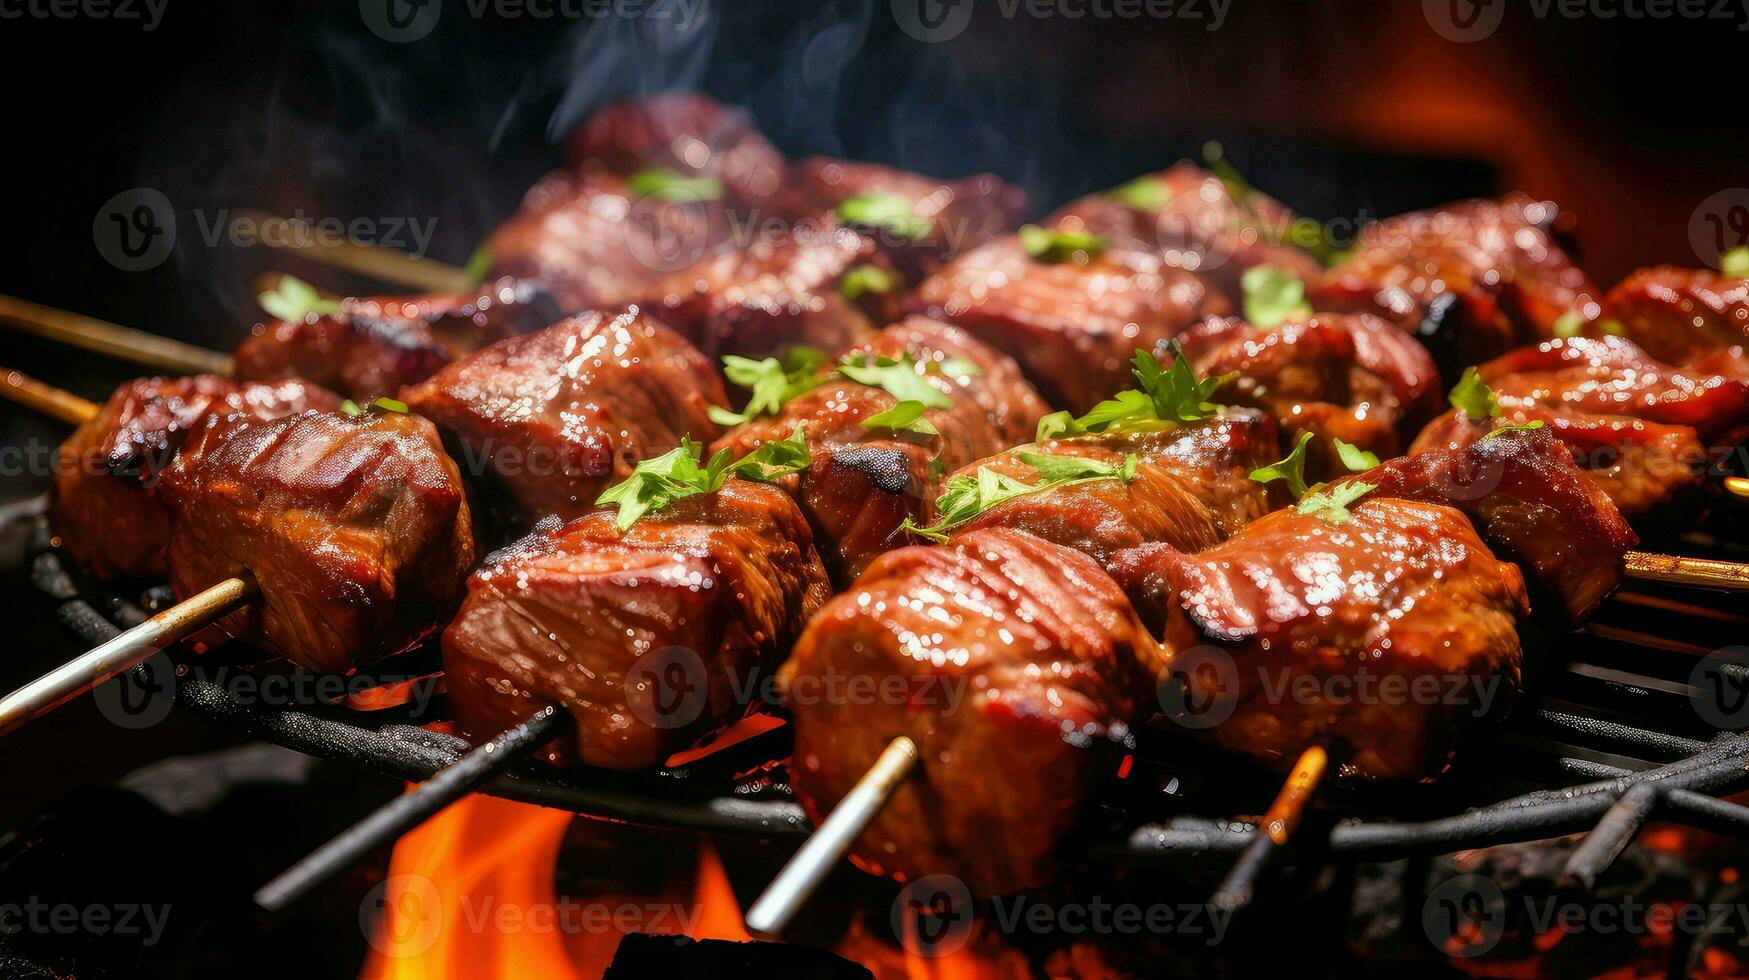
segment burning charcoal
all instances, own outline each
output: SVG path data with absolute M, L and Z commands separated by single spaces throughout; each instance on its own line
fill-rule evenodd
M 693 978 L 745 978 L 767 980 L 773 977 L 819 978 L 823 980 L 872 980 L 873 974 L 866 968 L 824 950 L 783 943 L 751 941 L 695 940 L 685 936 L 653 935 L 638 933 L 625 936 L 602 980 L 642 980 L 647 977 L 674 976 Z

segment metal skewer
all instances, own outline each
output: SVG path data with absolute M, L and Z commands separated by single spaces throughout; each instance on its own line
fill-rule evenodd
M 893 739 L 865 774 L 794 855 L 748 911 L 744 919 L 748 932 L 757 937 L 772 939 L 779 937 L 798 911 L 848 851 L 857 837 L 865 830 L 918 761 L 918 748 L 910 738 L 902 736 Z
M 1251 841 L 1214 894 L 1211 903 L 1216 909 L 1229 913 L 1237 912 L 1250 904 L 1255 894 L 1258 879 L 1272 861 L 1290 842 L 1325 775 L 1328 765 L 1328 753 L 1321 746 L 1312 746 L 1305 750 L 1296 763 L 1281 791 L 1261 819 Z
M 339 872 L 344 871 L 376 849 L 388 844 L 518 761 L 528 753 L 554 738 L 570 716 L 549 705 L 518 725 L 471 750 L 459 760 L 437 772 L 414 788 L 345 830 L 270 881 L 254 894 L 255 903 L 273 913 L 284 909 Z

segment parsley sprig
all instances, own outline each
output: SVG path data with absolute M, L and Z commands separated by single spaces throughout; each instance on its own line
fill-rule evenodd
M 916 213 L 914 201 L 904 196 L 889 192 L 876 191 L 852 196 L 839 204 L 835 210 L 836 218 L 847 225 L 861 226 L 886 232 L 906 241 L 922 238 L 930 229 L 930 220 Z
M 1476 368 L 1472 366 L 1465 369 L 1459 381 L 1448 393 L 1449 404 L 1473 420 L 1481 420 L 1499 416 L 1502 412 L 1497 393 L 1481 379 Z
M 713 406 L 707 411 L 711 420 L 721 425 L 737 425 L 764 414 L 775 414 L 788 401 L 827 382 L 831 376 L 819 373 L 819 369 L 826 361 L 826 355 L 817 349 L 804 346 L 793 346 L 786 351 L 782 360 L 770 357 L 758 360 L 732 355 L 723 357 L 723 370 L 729 381 L 750 391 L 751 396 L 743 413 L 735 413 Z
M 1290 270 L 1269 264 L 1261 264 L 1248 269 L 1242 274 L 1243 308 L 1247 321 L 1260 328 L 1273 329 L 1291 320 L 1304 319 L 1312 314 L 1312 308 L 1305 298 L 1305 286 L 1299 276 Z
M 342 401 L 339 408 L 342 413 L 352 417 L 361 417 L 367 410 L 378 410 L 404 414 L 409 414 L 409 407 L 405 402 L 386 397 L 379 397 L 362 407 L 350 398 Z
M 1347 505 L 1377 488 L 1377 484 L 1360 481 L 1350 481 L 1333 486 L 1327 484 L 1307 485 L 1304 475 L 1305 453 L 1314 435 L 1304 431 L 1288 456 L 1273 464 L 1255 469 L 1248 475 L 1251 480 L 1265 484 L 1278 479 L 1285 481 L 1289 490 L 1298 501 L 1298 513 L 1314 515 L 1332 523 L 1341 523 L 1350 517 Z M 1338 439 L 1332 439 L 1339 458 L 1350 471 L 1361 471 L 1380 465 L 1377 456 Z
M 1180 424 L 1202 421 L 1218 413 L 1220 408 L 1207 399 L 1234 375 L 1229 374 L 1205 379 L 1198 378 L 1180 348 L 1173 344 L 1173 361 L 1166 369 L 1148 352 L 1138 349 L 1132 359 L 1132 370 L 1140 387 L 1119 392 L 1113 398 L 1100 402 L 1078 419 L 1065 411 L 1050 414 L 1041 419 L 1035 435 L 1035 441 L 1093 433 L 1137 431 L 1172 428 Z
M 1158 175 L 1148 174 L 1137 178 L 1105 192 L 1106 198 L 1133 210 L 1154 214 L 1164 210 L 1172 201 L 1172 192 Z
M 596 505 L 617 504 L 617 525 L 623 532 L 651 510 L 660 510 L 683 498 L 717 491 L 732 475 L 766 483 L 808 467 L 811 455 L 800 424 L 787 439 L 767 442 L 740 460 L 731 462 L 731 451 L 726 448 L 718 451 L 700 465 L 700 443 L 684 437 L 680 446 L 661 456 L 641 462 L 627 479 L 607 489 L 595 501 Z
M 1312 515 L 1333 524 L 1341 524 L 1351 517 L 1349 506 L 1378 488 L 1378 484 L 1359 480 L 1351 480 L 1331 486 L 1325 486 L 1303 497 L 1297 505 L 1297 511 L 1303 515 Z
M 258 294 L 258 302 L 262 309 L 275 318 L 287 321 L 301 320 L 311 313 L 326 314 L 340 312 L 341 300 L 323 298 L 313 286 L 293 276 L 282 275 L 275 289 Z
M 999 473 L 987 466 L 979 467 L 974 474 L 954 476 L 947 481 L 936 501 L 938 521 L 930 527 L 920 527 L 907 518 L 899 529 L 936 541 L 947 541 L 949 531 L 1007 500 L 1052 489 L 1096 481 L 1116 479 L 1129 483 L 1141 461 L 1132 453 L 1116 464 L 1082 457 L 1052 455 L 1022 451 L 1015 454 L 1017 458 L 1039 472 L 1036 482 L 1028 483 Z
M 651 168 L 632 174 L 627 180 L 629 189 L 641 199 L 648 198 L 679 203 L 692 203 L 722 200 L 724 191 L 722 180 L 713 176 L 689 176 L 667 168 Z
M 1249 480 L 1265 484 L 1282 479 L 1296 500 L 1306 494 L 1308 487 L 1304 474 L 1306 451 L 1313 437 L 1312 432 L 1303 432 L 1296 444 L 1286 457 L 1272 464 L 1254 469 L 1249 474 Z
M 1072 261 L 1078 264 L 1084 264 L 1100 255 L 1110 247 L 1110 241 L 1103 236 L 1087 232 L 1047 228 L 1036 225 L 1025 225 L 1017 233 L 1023 248 L 1031 258 L 1040 262 L 1054 264 Z

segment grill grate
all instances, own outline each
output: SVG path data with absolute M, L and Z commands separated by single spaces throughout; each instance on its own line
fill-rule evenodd
M 1707 830 L 1749 839 L 1749 809 L 1716 798 L 1749 788 L 1749 734 L 1710 730 L 1688 706 L 1688 677 L 1710 634 L 1725 637 L 1749 619 L 1722 608 L 1693 606 L 1694 592 L 1668 596 L 1644 590 L 1616 599 L 1590 633 L 1561 637 L 1531 685 L 1537 693 L 1514 706 L 1509 722 L 1466 752 L 1453 772 L 1433 786 L 1346 788 L 1338 810 L 1360 814 L 1298 839 L 1300 852 L 1332 862 L 1391 859 L 1542 839 L 1603 828 L 1593 850 L 1602 855 L 1599 871 L 1637 830 L 1647 813 Z M 566 809 L 584 817 L 707 834 L 800 839 L 810 826 L 784 784 L 781 763 L 789 751 L 788 731 L 779 727 L 682 765 L 646 774 L 583 769 L 562 772 L 530 762 L 498 778 L 485 791 L 509 799 Z M 470 746 L 459 737 L 396 720 L 393 711 L 305 710 L 247 705 L 221 684 L 184 675 L 175 687 L 180 706 L 272 743 L 320 758 L 350 762 L 399 779 L 421 780 L 459 759 Z M 1220 855 L 1229 860 L 1248 845 L 1256 827 L 1245 818 L 1184 814 L 1148 821 L 1120 809 L 1083 846 L 1088 862 L 1106 865 L 1139 865 Z M 1184 811 L 1235 813 L 1235 801 L 1264 802 L 1273 788 L 1268 774 L 1254 773 L 1210 785 L 1204 775 L 1235 767 L 1196 765 L 1197 747 L 1162 733 L 1143 731 L 1130 783 L 1150 783 L 1139 795 L 1157 810 L 1162 796 Z M 27 542 L 36 586 L 58 602 L 61 621 L 88 644 L 100 643 L 146 615 L 141 607 L 64 566 L 41 519 Z M 1664 638 L 1659 650 L 1632 642 L 1638 634 Z M 1681 642 L 1644 631 L 1683 627 Z

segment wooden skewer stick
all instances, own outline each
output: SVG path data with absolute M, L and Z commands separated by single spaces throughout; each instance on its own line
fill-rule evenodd
M 277 912 L 287 907 L 336 874 L 342 872 L 379 847 L 388 844 L 524 757 L 528 752 L 552 740 L 570 716 L 549 705 L 525 721 L 481 745 L 335 837 L 255 892 L 254 901 L 266 911 Z
M 0 737 L 12 731 L 151 657 L 155 653 L 256 599 L 254 584 L 242 579 L 229 578 L 156 615 L 0 699 Z
M 175 373 L 228 375 L 231 371 L 231 359 L 226 355 L 135 329 L 6 296 L 0 296 L 0 322 L 43 338 Z
M 461 267 L 404 253 L 391 248 L 361 243 L 345 238 L 334 239 L 315 234 L 307 221 L 288 219 L 255 210 L 245 210 L 238 213 L 255 222 L 261 229 L 260 240 L 271 247 L 286 249 L 311 260 L 364 275 L 379 281 L 431 292 L 462 292 L 475 288 L 474 276 Z
M 918 760 L 918 748 L 910 738 L 901 736 L 892 740 L 876 761 L 796 853 L 748 911 L 744 919 L 748 932 L 757 937 L 772 939 L 779 937 L 805 902 L 832 871 L 913 768 Z
M 1627 577 L 1691 587 L 1736 591 L 1749 590 L 1749 565 L 1711 559 L 1681 557 L 1655 553 L 1629 552 L 1625 556 Z
M 77 425 L 94 418 L 99 410 L 98 405 L 63 390 L 45 384 L 21 373 L 0 368 L 0 396 L 62 421 Z
M 1249 906 L 1254 896 L 1258 879 L 1274 857 L 1284 849 L 1297 829 L 1328 768 L 1328 753 L 1321 746 L 1312 746 L 1304 751 L 1296 763 L 1281 791 L 1263 816 L 1251 841 L 1213 896 L 1211 903 L 1215 908 L 1230 914 Z

